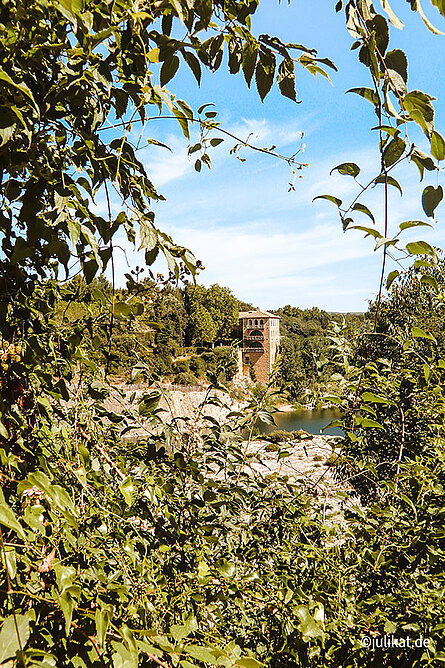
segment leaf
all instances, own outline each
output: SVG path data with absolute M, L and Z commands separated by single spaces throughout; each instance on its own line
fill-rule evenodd
M 371 392 L 363 392 L 362 396 L 362 400 L 366 402 L 373 403 L 378 403 L 394 405 L 394 402 L 391 401 L 386 398 L 379 395 L 377 395 Z
M 400 137 L 396 137 L 391 140 L 386 146 L 383 152 L 383 160 L 386 167 L 389 167 L 395 163 L 403 154 L 405 150 L 406 146 L 406 142 Z
M 378 125 L 371 128 L 372 131 L 377 130 L 385 133 L 394 137 L 400 135 L 400 130 L 390 125 Z
M 398 189 L 401 194 L 402 195 L 403 195 L 403 191 L 401 186 L 397 180 L 391 176 L 387 174 L 385 180 L 385 176 L 386 175 L 382 174 L 375 179 L 375 183 L 378 184 L 382 183 L 384 184 L 386 183 Z
M 405 221 L 400 224 L 399 227 L 401 231 L 411 228 L 421 226 L 427 226 L 432 228 L 433 227 L 430 223 L 422 221 Z
M 4 554 L 4 555 L 9 576 L 11 580 L 15 578 L 17 573 L 16 554 L 15 549 L 11 548 L 6 548 Z
M 383 239 L 383 235 L 377 230 L 375 228 L 371 228 L 364 226 L 351 226 L 350 229 L 357 229 L 365 232 L 365 239 L 368 235 L 372 236 L 376 239 Z
M 65 621 L 65 633 L 68 637 L 70 631 L 73 612 L 74 610 L 75 602 L 68 588 L 64 593 L 59 596 L 59 604 L 63 614 Z
M 152 265 L 155 261 L 159 253 L 159 248 L 157 245 L 153 250 L 149 251 L 145 250 L 145 262 L 147 266 L 148 266 Z
M 421 17 L 423 21 L 430 31 L 435 34 L 442 35 L 444 34 L 431 23 L 424 13 L 421 5 L 420 0 L 410 0 L 413 9 L 417 10 Z M 438 6 L 437 2 L 442 0 L 431 0 Z
M 241 657 L 237 659 L 236 660 L 234 664 L 235 666 L 239 666 L 241 668 L 261 668 L 264 664 L 261 663 L 254 658 L 252 657 Z
M 388 52 L 385 57 L 385 63 L 388 70 L 392 70 L 399 74 L 405 85 L 408 78 L 408 73 L 407 69 L 408 65 L 406 56 L 404 52 L 399 49 L 395 49 Z
M 16 83 L 0 66 L 0 81 L 4 81 L 25 95 L 31 102 L 40 117 L 39 109 L 36 103 L 32 93 L 30 89 L 26 85 L 21 83 Z
M 158 243 L 158 238 L 157 231 L 153 224 L 152 220 L 146 217 L 141 218 L 139 227 L 140 245 L 138 250 L 144 248 L 150 251 L 156 247 Z
M 346 163 L 342 163 L 334 168 L 330 171 L 330 175 L 337 170 L 340 174 L 345 175 L 351 176 L 355 178 L 361 171 L 357 164 L 351 162 Z
M 160 392 L 156 391 L 146 392 L 143 395 L 139 404 L 139 414 L 144 417 L 149 417 L 158 406 L 161 398 Z
M 303 636 L 311 638 L 321 637 L 324 635 L 322 629 L 316 621 L 311 615 L 307 607 L 305 606 L 298 606 L 296 612 L 300 620 L 300 629 Z
M 416 242 L 411 242 L 406 245 L 406 248 L 409 253 L 413 255 L 420 254 L 424 254 L 432 256 L 437 259 L 437 253 L 433 247 L 429 243 L 425 241 L 420 240 Z
M 432 341 L 436 344 L 436 339 L 429 333 L 416 326 L 413 326 L 411 330 L 411 334 L 413 338 L 424 338 Z
M 195 54 L 189 51 L 183 51 L 183 55 L 186 62 L 193 74 L 199 85 L 200 84 L 201 78 L 201 66 L 199 61 Z
M 282 94 L 292 100 L 296 101 L 295 77 L 294 74 L 294 61 L 290 58 L 285 58 L 280 64 L 278 68 L 277 81 L 279 87 Z
M 422 181 L 424 174 L 424 170 L 432 171 L 437 169 L 436 165 L 431 157 L 422 151 L 418 149 L 414 149 L 410 155 L 410 159 L 415 163 L 419 170 L 420 175 Z
M 48 572 L 53 569 L 53 564 L 56 554 L 57 549 L 58 548 L 54 547 L 49 554 L 49 555 L 43 558 L 37 569 L 39 573 L 44 573 Z M 79 452 L 81 452 L 81 448 L 79 446 Z M 88 455 L 88 450 L 87 453 Z
M 377 107 L 379 103 L 379 99 L 377 93 L 372 89 L 364 87 L 355 87 L 357 88 L 352 88 L 345 92 L 350 93 L 354 93 L 358 95 L 371 102 L 375 106 Z
M 178 106 L 180 107 L 184 114 L 188 119 L 193 121 L 194 116 L 192 108 L 183 100 L 178 99 L 177 102 Z M 217 115 L 215 111 L 215 115 Z
M 203 646 L 191 644 L 184 647 L 184 651 L 188 654 L 195 659 L 204 663 L 209 663 L 213 665 L 217 665 L 218 661 L 214 655 L 209 648 Z
M 432 373 L 432 369 L 427 364 L 423 364 L 423 369 L 425 381 L 428 383 Z
M 366 428 L 374 428 L 383 429 L 382 425 L 380 424 L 376 421 L 368 418 L 364 418 L 361 423 L 361 427 Z
M 433 99 L 432 97 L 422 92 L 422 91 L 415 90 L 406 94 L 403 99 L 403 104 L 410 117 L 421 127 L 426 135 L 429 137 L 433 129 L 434 109 L 431 103 Z
M 261 100 L 264 101 L 272 86 L 274 79 L 276 58 L 274 54 L 269 51 L 260 51 L 259 56 L 259 61 L 257 64 L 255 72 L 255 78 L 257 87 Z
M 221 575 L 226 578 L 232 578 L 235 573 L 236 568 L 233 563 L 229 562 L 225 559 L 220 559 L 215 562 L 215 566 L 218 572 Z
M 400 21 L 391 8 L 388 0 L 380 0 L 381 6 L 388 16 L 390 22 L 395 28 L 402 29 L 405 25 Z
M 190 140 L 189 124 L 189 120 L 183 110 L 175 106 L 173 108 L 173 112 L 177 119 L 183 133 L 187 140 Z
M 389 32 L 388 23 L 385 17 L 379 14 L 376 14 L 371 21 L 368 21 L 368 25 L 372 26 L 372 28 L 375 34 L 376 45 L 376 49 L 382 57 L 384 57 L 388 46 L 389 40 Z
M 15 613 L 15 622 L 13 615 L 8 616 L 4 621 L 0 631 L 0 664 L 5 663 L 7 659 L 14 659 L 20 650 L 20 644 L 22 649 L 26 647 L 30 634 L 29 624 L 27 616 Z
M 137 655 L 135 656 L 134 652 L 125 647 L 124 643 L 118 643 L 112 640 L 111 644 L 114 651 L 112 656 L 113 664 L 113 668 L 138 668 L 138 659 Z
M 342 203 L 342 200 L 334 196 L 330 195 L 319 195 L 315 197 L 314 197 L 312 201 L 313 202 L 317 199 L 325 199 L 331 201 L 337 205 L 337 207 L 340 207 Z
M 5 145 L 14 135 L 17 125 L 15 121 L 15 117 L 10 111 L 3 108 L 0 113 L 0 146 Z
M 229 59 L 229 70 L 231 74 L 238 74 L 241 64 L 243 51 L 242 50 L 242 41 L 236 36 L 231 35 L 229 39 L 228 45 Z
M 443 199 L 443 189 L 441 185 L 436 188 L 430 185 L 425 188 L 422 195 L 422 206 L 427 216 L 433 218 L 434 216 L 434 212 L 438 205 Z
M 445 1 L 443 0 L 431 0 L 432 4 L 437 8 L 442 15 L 443 16 L 445 17 Z
M 24 540 L 26 540 L 26 535 L 21 525 L 17 520 L 15 515 L 13 511 L 6 502 L 3 493 L 0 488 L 0 524 L 14 531 Z
M 179 67 L 180 62 L 177 55 L 173 55 L 163 62 L 160 73 L 160 82 L 161 86 L 165 86 L 175 75 Z
M 437 294 L 439 290 L 439 289 L 437 281 L 433 276 L 425 275 L 424 274 L 421 278 L 421 283 L 424 284 L 430 285 Z
M 6 427 L 1 419 L 0 420 L 0 436 L 5 440 L 9 440 L 9 433 Z
M 157 47 L 152 49 L 147 53 L 147 58 L 149 62 L 155 63 L 159 63 L 160 51 L 161 50 Z
M 96 635 L 100 646 L 104 647 L 106 638 L 106 633 L 110 622 L 112 617 L 112 613 L 113 609 L 111 605 L 104 605 L 100 609 L 96 609 L 95 616 Z
M 250 87 L 256 63 L 258 52 L 258 45 L 247 42 L 244 47 L 243 52 L 242 63 L 242 67 L 245 79 L 249 87 Z
M 133 499 L 134 485 L 132 477 L 128 477 L 120 484 L 119 489 L 123 496 L 125 501 L 128 506 L 133 506 Z
M 357 202 L 352 208 L 353 211 L 358 211 L 366 215 L 375 223 L 375 219 L 372 213 L 368 207 L 367 206 Z
M 445 159 L 445 141 L 441 134 L 434 130 L 431 136 L 431 154 L 436 160 L 441 161 Z
M 393 282 L 397 277 L 400 273 L 400 271 L 396 270 L 392 270 L 388 275 L 386 285 L 386 289 L 388 290 Z
M 192 633 L 197 630 L 198 626 L 196 619 L 193 615 L 190 615 L 186 621 L 181 625 L 174 625 L 170 627 L 170 633 L 176 642 L 179 642 L 183 639 L 188 636 Z

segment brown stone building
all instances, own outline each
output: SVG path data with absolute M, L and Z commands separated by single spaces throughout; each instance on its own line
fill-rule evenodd
M 252 367 L 257 382 L 268 384 L 270 374 L 278 353 L 280 339 L 279 316 L 264 311 L 249 311 L 239 313 L 239 332 L 242 339 L 242 345 L 240 357 L 240 364 L 243 376 L 248 376 Z

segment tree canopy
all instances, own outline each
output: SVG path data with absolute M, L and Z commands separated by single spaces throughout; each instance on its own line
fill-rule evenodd
M 425 666 L 444 661 L 443 532 L 445 470 L 444 451 L 444 362 L 431 335 L 416 325 L 399 339 L 404 361 L 413 356 L 423 364 L 405 363 L 395 370 L 382 358 L 355 359 L 355 349 L 338 322 L 331 333 L 342 392 L 331 398 L 342 408 L 345 436 L 332 456 L 356 467 L 351 478 L 371 481 L 372 505 L 345 510 L 346 527 L 329 521 L 327 493 L 320 479 L 311 486 L 272 475 L 259 476 L 248 450 L 257 418 L 272 420 L 267 393 L 237 410 L 210 393 L 193 419 L 165 421 L 158 389 L 149 386 L 122 411 L 113 409 L 123 397 L 111 388 L 81 344 L 97 325 L 94 302 L 109 304 L 109 320 L 98 323 L 105 333 L 104 354 L 112 361 L 114 326 L 151 309 L 136 289 L 125 295 L 93 278 L 113 262 L 114 237 L 121 230 L 144 250 L 148 267 L 163 252 L 172 277 L 191 279 L 199 268 L 192 254 L 156 226 L 151 203 L 161 197 L 138 156 L 130 130 L 152 117 L 175 117 L 187 139 L 192 122 L 200 125 L 203 140 L 191 148 L 197 170 L 210 163 L 210 150 L 225 132 L 207 105 L 195 111 L 165 88 L 182 65 L 189 68 L 199 82 L 202 67 L 214 71 L 227 60 L 229 71 L 255 82 L 262 100 L 276 82 L 282 94 L 295 100 L 294 65 L 318 75 L 334 65 L 307 47 L 250 32 L 258 0 L 84 0 L 0 0 L 0 176 L 2 250 L 0 260 L 0 456 L 2 487 L 0 498 L 1 608 L 0 663 L 8 668 L 180 666 L 184 668 L 210 665 L 245 668 L 288 666 L 392 666 L 395 655 L 379 646 L 370 652 L 368 640 L 390 633 L 405 641 L 409 632 L 431 641 L 427 646 L 399 645 L 396 661 L 401 665 Z M 390 27 L 401 25 L 386 0 L 379 15 L 369 0 L 338 1 L 335 10 L 345 10 L 346 24 L 372 83 L 352 89 L 376 110 L 379 174 L 347 205 L 334 195 L 321 195 L 338 208 L 343 229 L 356 229 L 374 239 L 383 259 L 372 337 L 377 337 L 384 287 L 396 279 L 395 271 L 386 276 L 386 259 L 394 252 L 415 260 L 425 278 L 439 259 L 436 249 L 423 240 L 400 242 L 407 230 L 420 228 L 422 221 L 404 221 L 391 236 L 387 190 L 401 187 L 390 172 L 404 159 L 413 162 L 422 177 L 445 158 L 445 142 L 434 126 L 433 97 L 407 87 L 407 57 L 398 49 L 388 51 Z M 88 306 L 88 319 L 64 330 L 53 314 L 58 299 L 81 292 Z M 229 304 L 227 322 L 204 299 L 196 304 L 196 322 L 223 336 L 231 323 L 232 296 L 213 289 L 213 298 Z M 359 198 L 365 190 L 379 186 L 383 192 L 384 214 L 380 220 Z M 99 193 L 120 198 L 121 212 L 101 217 L 92 204 Z M 426 217 L 432 218 L 443 194 L 441 186 L 427 186 L 421 200 Z M 382 463 L 371 449 L 381 431 L 391 438 L 390 460 Z M 424 134 L 432 154 L 419 151 L 405 131 L 415 123 Z M 333 168 L 346 178 L 357 179 L 361 167 L 348 161 Z M 90 287 L 58 281 L 81 271 Z M 226 409 L 223 423 L 206 411 L 209 404 Z M 125 439 L 139 425 L 148 436 L 133 443 Z M 371 220 L 368 226 L 352 224 L 358 214 Z M 432 30 L 418 2 L 409 1 Z M 443 0 L 431 2 L 445 16 Z M 418 418 L 428 409 L 427 426 Z M 303 166 L 289 156 L 293 169 Z

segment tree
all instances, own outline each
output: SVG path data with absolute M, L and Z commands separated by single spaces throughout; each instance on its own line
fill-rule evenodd
M 216 284 L 207 289 L 202 285 L 186 286 L 184 295 L 186 308 L 189 314 L 188 340 L 193 344 L 210 343 L 216 340 L 226 340 L 231 338 L 234 327 L 238 321 L 238 304 L 236 299 L 229 288 L 223 287 Z
M 350 396 L 356 398 L 342 403 L 345 413 L 345 422 L 348 426 L 343 450 L 352 459 L 339 461 L 339 470 L 355 470 L 354 485 L 363 495 L 376 493 L 376 479 L 366 471 L 363 475 L 356 474 L 364 458 L 378 466 L 379 477 L 393 477 L 402 458 L 414 459 L 430 449 L 432 440 L 442 431 L 440 413 L 443 400 L 439 387 L 443 365 L 445 322 L 442 312 L 440 293 L 444 284 L 443 262 L 430 267 L 413 266 L 395 279 L 377 311 L 375 302 L 370 305 L 368 322 L 376 322 L 376 330 L 356 331 L 349 334 L 351 367 L 348 371 Z M 364 429 L 359 422 L 349 433 L 348 429 L 353 423 L 353 403 L 361 406 L 366 415 Z M 357 388 L 357 377 L 361 382 Z
M 249 29 L 258 2 L 167 0 L 163 3 L 96 0 L 30 0 L 26 7 L 17 0 L 0 0 L 1 195 L 0 330 L 2 334 L 0 428 L 1 493 L 1 596 L 0 663 L 29 668 L 60 666 L 135 668 L 139 665 L 218 665 L 251 668 L 262 664 L 317 666 L 395 665 L 392 653 L 368 652 L 361 639 L 414 628 L 433 641 L 431 649 L 403 647 L 396 659 L 400 665 L 422 666 L 443 660 L 443 485 L 443 366 L 429 357 L 415 379 L 429 403 L 438 431 L 416 460 L 398 457 L 395 481 L 376 476 L 377 502 L 367 513 L 358 510 L 347 532 L 337 541 L 311 501 L 292 482 L 257 475 L 248 465 L 248 450 L 240 444 L 240 427 L 252 429 L 258 416 L 268 415 L 262 396 L 239 414 L 232 410 L 223 425 L 199 409 L 205 423 L 162 424 L 158 391 L 144 392 L 137 412 L 151 424 L 147 439 L 132 446 L 121 439 L 134 424 L 125 412 L 119 415 L 104 404 L 109 388 L 98 378 L 70 396 L 66 382 L 74 378 L 84 332 L 62 333 L 50 318 L 61 288 L 55 277 L 76 263 L 90 284 L 95 274 L 113 262 L 113 237 L 122 228 L 131 240 L 138 234 L 149 267 L 162 250 L 175 277 L 191 276 L 196 268 L 193 256 L 155 226 L 150 201 L 160 197 L 131 145 L 130 128 L 147 120 L 147 107 L 177 118 L 186 136 L 193 121 L 204 129 L 195 168 L 209 163 L 208 148 L 220 130 L 212 110 L 193 111 L 165 89 L 183 60 L 199 80 L 202 66 L 217 70 L 228 47 L 230 72 L 242 72 L 249 85 L 254 75 L 261 98 L 268 93 L 276 76 L 281 92 L 295 100 L 293 53 L 300 65 L 315 74 L 333 65 L 302 45 L 285 45 L 265 34 L 256 39 Z M 389 172 L 400 159 L 410 158 L 423 174 L 445 157 L 445 142 L 433 125 L 432 98 L 421 91 L 407 91 L 406 59 L 398 50 L 388 51 L 388 23 L 367 0 L 351 1 L 345 6 L 347 23 L 362 63 L 369 69 L 373 88 L 354 89 L 377 110 L 381 170 L 369 186 L 399 187 Z M 388 407 L 397 384 L 370 364 L 349 368 L 352 405 L 347 407 L 350 442 L 366 442 L 366 430 L 375 428 L 381 406 Z M 125 300 L 112 288 L 107 354 L 111 355 L 113 326 L 116 319 L 124 323 L 142 309 L 136 296 Z M 376 311 L 380 309 L 387 251 L 400 242 L 389 236 L 387 197 L 381 227 L 364 228 L 383 251 L 382 277 Z M 123 201 L 121 213 L 103 218 L 91 208 L 91 199 L 103 193 L 107 202 L 112 191 Z M 345 230 L 358 213 L 376 219 L 356 198 L 348 208 L 335 196 L 324 196 L 338 207 Z M 419 150 L 400 134 L 408 124 L 417 123 L 429 141 L 433 158 Z M 437 259 L 436 251 L 423 240 L 406 244 L 406 254 Z M 441 189 L 424 189 L 424 211 L 428 217 L 442 197 Z M 343 175 L 357 177 L 360 167 L 350 162 L 335 167 Z M 387 394 L 379 397 L 372 385 L 362 386 L 369 379 Z M 387 2 L 383 3 L 393 25 L 398 23 Z M 432 2 L 445 15 L 443 2 Z M 407 343 L 414 347 L 417 331 Z
M 217 328 L 208 310 L 202 304 L 193 304 L 190 309 L 189 318 L 189 324 L 191 332 L 191 340 L 193 344 L 201 344 L 204 342 L 212 342 L 215 340 L 217 332 Z
M 226 287 L 222 287 L 217 284 L 212 284 L 208 290 L 206 296 L 206 306 L 216 326 L 216 339 L 230 339 L 234 328 L 238 321 L 239 314 L 237 301 L 230 289 Z

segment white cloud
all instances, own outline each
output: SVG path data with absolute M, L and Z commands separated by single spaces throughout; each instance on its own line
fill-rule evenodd
M 223 144 L 212 153 L 215 169 L 196 174 L 188 159 L 184 142 L 175 135 L 165 141 L 174 147 L 173 154 L 150 148 L 148 170 L 155 184 L 166 184 L 162 190 L 168 201 L 156 205 L 157 225 L 172 235 L 176 242 L 190 248 L 206 267 L 198 280 L 208 285 L 215 282 L 229 286 L 238 297 L 262 307 L 271 308 L 288 303 L 304 306 L 317 305 L 330 310 L 365 310 L 368 298 L 375 294 L 379 280 L 381 252 L 373 253 L 374 242 L 371 238 L 363 239 L 363 232 L 351 230 L 343 234 L 335 204 L 320 200 L 312 204 L 313 197 L 321 193 L 329 193 L 341 197 L 347 206 L 358 192 L 357 185 L 352 178 L 329 172 L 334 165 L 352 160 L 363 168 L 358 180 L 366 184 L 379 169 L 374 152 L 366 148 L 327 156 L 313 162 L 310 169 L 303 172 L 303 179 L 296 181 L 296 192 L 287 193 L 287 164 L 251 153 L 247 162 L 242 164 L 228 157 L 227 145 Z M 394 188 L 390 191 L 390 235 L 394 233 L 402 220 L 423 218 L 420 206 L 421 189 L 412 165 L 400 169 L 406 195 L 402 199 Z M 359 199 L 375 213 L 377 229 L 382 230 L 383 216 L 382 188 L 369 190 Z M 261 144 L 275 133 L 271 123 L 249 119 L 239 124 L 238 131 L 256 130 Z M 130 266 L 143 263 L 142 254 L 135 253 L 128 242 L 120 240 L 127 252 Z M 128 269 L 122 254 L 115 260 L 119 282 Z M 429 238 L 430 233 L 411 231 L 403 243 L 414 238 Z M 370 219 L 358 213 L 355 224 L 372 226 Z M 282 130 L 282 138 L 298 130 L 291 123 Z M 437 233 L 428 240 L 437 244 Z
M 178 243 L 188 246 L 206 266 L 206 270 L 198 279 L 208 285 L 216 282 L 230 287 L 238 297 L 262 306 L 275 307 L 288 303 L 312 305 L 315 297 L 321 305 L 332 305 L 342 292 L 341 288 L 333 290 L 332 282 L 336 277 L 322 273 L 325 268 L 339 265 L 343 272 L 345 264 L 368 257 L 370 253 L 370 245 L 358 235 L 351 234 L 347 240 L 337 226 L 329 224 L 318 225 L 303 232 L 273 232 L 273 221 L 240 226 L 208 229 L 204 232 L 195 228 L 169 226 L 168 231 Z M 131 266 L 142 263 L 142 255 L 134 252 L 122 238 L 118 244 L 127 249 L 127 255 Z M 354 289 L 357 308 L 365 308 L 364 299 L 370 293 L 366 286 Z M 123 256 L 116 258 L 117 272 L 121 277 L 128 268 Z
M 193 164 L 189 159 L 187 153 L 187 147 L 184 141 L 183 141 L 175 135 L 170 135 L 165 142 L 172 149 L 170 150 L 160 147 L 156 147 L 151 146 L 140 152 L 138 157 L 145 166 L 150 179 L 157 188 L 161 187 L 167 183 L 181 178 L 193 169 Z

